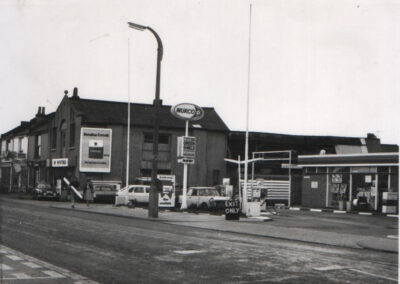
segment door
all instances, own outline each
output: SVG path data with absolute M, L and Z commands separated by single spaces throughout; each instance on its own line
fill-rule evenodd
M 190 189 L 187 194 L 187 207 L 196 206 L 198 206 L 198 202 L 197 189 Z

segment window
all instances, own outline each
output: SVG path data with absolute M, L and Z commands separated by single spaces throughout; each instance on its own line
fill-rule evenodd
M 54 149 L 56 148 L 57 138 L 57 131 L 56 127 L 53 127 L 51 131 L 51 148 Z
M 41 154 L 41 135 L 36 135 L 35 138 L 35 159 L 40 158 Z
M 70 135 L 69 146 L 72 147 L 75 145 L 75 123 L 71 123 L 70 126 Z
M 170 138 L 171 136 L 170 134 L 160 133 L 159 134 L 159 144 L 167 144 L 167 146 L 170 142 Z M 153 143 L 153 133 L 144 133 L 144 143 Z
M 137 187 L 139 188 L 135 188 L 134 192 L 137 193 L 144 193 L 144 188 L 142 187 Z
M 22 145 L 22 139 L 24 138 L 20 137 L 19 136 L 18 143 L 18 152 L 21 153 L 23 152 Z

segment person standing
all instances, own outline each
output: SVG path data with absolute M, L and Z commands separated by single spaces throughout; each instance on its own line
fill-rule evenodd
M 84 189 L 84 197 L 86 201 L 87 207 L 89 207 L 89 202 L 93 202 L 93 196 L 94 192 L 92 180 L 91 179 L 87 179 L 86 185 Z

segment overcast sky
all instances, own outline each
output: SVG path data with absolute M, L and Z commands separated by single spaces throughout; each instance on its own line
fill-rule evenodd
M 290 134 L 347 136 L 364 137 L 370 132 L 377 134 L 384 143 L 400 143 L 399 116 L 400 16 L 400 1 L 396 0 L 267 0 L 263 1 L 171 0 L 147 1 L 93 0 L 0 0 L 0 87 L 0 133 L 6 132 L 19 124 L 21 120 L 29 120 L 35 115 L 38 106 L 45 106 L 47 113 L 55 110 L 67 89 L 72 94 L 73 87 L 78 87 L 81 98 L 128 101 L 128 78 L 131 88 L 131 101 L 152 104 L 155 89 L 156 41 L 149 31 L 142 32 L 128 28 L 127 21 L 150 26 L 160 35 L 164 45 L 164 54 L 161 73 L 161 96 L 164 104 L 172 105 L 183 102 L 191 102 L 203 106 L 214 107 L 231 130 L 245 130 L 245 108 L 248 82 L 249 4 L 252 3 L 250 102 L 250 115 L 249 130 Z M 128 38 L 130 43 L 130 63 L 128 59 Z

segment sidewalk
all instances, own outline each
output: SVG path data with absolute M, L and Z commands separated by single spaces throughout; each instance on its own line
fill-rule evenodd
M 351 248 L 365 248 L 387 252 L 398 253 L 398 238 L 388 238 L 386 234 L 381 235 L 377 234 L 373 235 L 355 232 L 351 233 L 342 233 L 320 229 L 316 226 L 312 227 L 302 226 L 301 221 L 297 220 L 295 214 L 282 217 L 271 214 L 272 222 L 261 222 L 262 220 L 246 218 L 241 218 L 240 221 L 226 221 L 224 216 L 212 215 L 205 213 L 198 214 L 185 212 L 159 211 L 159 218 L 153 219 L 147 217 L 147 209 L 139 208 L 116 207 L 110 204 L 95 204 L 88 208 L 83 204 L 78 203 L 73 210 L 68 203 L 53 203 L 50 207 L 54 208 L 125 217 L 141 219 L 172 224 L 182 226 L 228 232 L 297 241 L 320 244 Z M 296 227 L 285 226 L 285 217 L 296 223 Z M 396 236 L 399 233 L 395 230 L 397 219 L 396 218 L 390 232 Z M 332 226 L 342 227 L 340 221 L 332 220 Z M 383 218 L 387 223 L 388 218 L 382 216 L 377 218 Z M 360 216 L 357 218 L 369 218 L 364 216 Z M 325 223 L 329 219 L 323 219 Z M 345 224 L 345 220 L 341 223 Z

